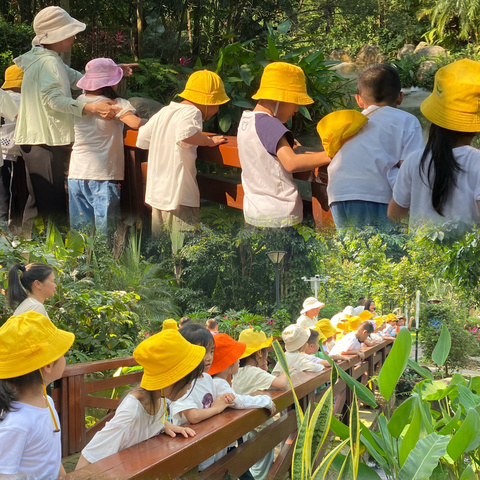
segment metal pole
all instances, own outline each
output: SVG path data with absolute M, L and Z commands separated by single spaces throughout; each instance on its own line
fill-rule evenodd
M 276 263 L 275 266 L 275 278 L 276 298 L 276 307 L 278 311 L 280 308 L 280 300 L 279 281 L 279 263 Z
M 416 330 L 415 351 L 415 362 L 418 362 L 418 327 Z

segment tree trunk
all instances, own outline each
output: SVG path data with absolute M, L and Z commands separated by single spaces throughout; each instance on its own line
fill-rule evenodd
M 136 50 L 135 61 L 144 57 L 144 53 L 143 30 L 143 0 L 137 0 L 136 5 L 136 19 L 137 41 L 137 48 Z

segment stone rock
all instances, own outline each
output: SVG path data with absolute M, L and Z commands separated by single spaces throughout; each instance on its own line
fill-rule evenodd
M 333 66 L 332 69 L 333 70 L 340 75 L 345 78 L 350 78 L 348 79 L 355 78 L 357 75 L 357 67 L 355 63 L 347 62 L 343 62 L 341 63 Z
M 438 70 L 438 66 L 436 62 L 431 60 L 426 60 L 421 63 L 418 68 L 417 71 L 416 75 L 419 81 L 422 82 L 425 80 L 426 75 L 435 72 Z
M 334 49 L 330 54 L 328 58 L 330 59 L 328 60 L 333 60 L 350 63 L 352 61 L 348 53 L 343 49 Z
M 397 53 L 397 59 L 400 59 L 409 56 L 413 55 L 415 50 L 415 46 L 412 44 L 405 44 Z
M 388 56 L 383 54 L 378 54 L 376 57 L 374 64 L 375 63 L 379 64 L 384 63 L 388 63 Z
M 379 47 L 375 45 L 367 45 L 362 46 L 357 55 L 356 59 L 356 63 L 363 66 L 375 63 L 378 56 L 381 55 L 381 51 Z
M 149 119 L 156 113 L 164 106 L 159 102 L 149 98 L 141 97 L 132 97 L 128 99 L 133 106 L 136 110 L 136 114 L 140 117 Z
M 415 48 L 414 53 L 417 58 L 426 57 L 431 57 L 446 56 L 448 52 L 443 48 L 439 46 L 429 46 L 424 42 L 420 42 L 420 44 Z

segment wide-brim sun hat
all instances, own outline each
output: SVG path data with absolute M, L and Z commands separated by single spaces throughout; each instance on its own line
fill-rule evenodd
M 322 308 L 326 305 L 325 304 L 319 301 L 314 297 L 308 297 L 303 303 L 302 307 L 303 307 L 300 313 L 303 314 L 313 309 L 318 308 Z
M 76 35 L 85 30 L 86 26 L 84 23 L 80 22 L 73 18 L 63 9 L 57 6 L 50 6 L 40 10 L 35 17 L 33 23 L 33 28 L 36 35 L 32 41 L 32 45 L 40 45 L 44 44 L 48 45 L 60 42 Z
M 159 390 L 172 385 L 186 376 L 194 370 L 202 361 L 205 355 L 206 349 L 202 346 L 194 345 L 189 342 L 175 329 L 167 328 L 141 342 L 133 352 L 133 356 L 139 365 L 144 366 L 144 371 L 140 386 L 146 390 L 152 391 Z
M 257 92 L 251 98 L 257 100 L 263 99 L 289 103 L 299 105 L 308 105 L 314 102 L 307 92 L 305 75 L 302 69 L 298 66 L 282 62 L 273 62 L 266 66 L 261 77 L 260 86 Z
M 188 79 L 186 83 L 185 88 L 182 92 L 177 95 L 191 102 L 201 105 L 213 106 L 227 103 L 230 99 L 226 94 L 224 84 L 220 76 L 213 72 L 206 70 L 201 70 L 193 73 Z
M 12 65 L 5 70 L 5 80 L 1 87 L 3 89 L 21 88 L 24 73 L 23 70 L 16 65 Z
M 221 333 L 214 336 L 215 349 L 214 350 L 213 361 L 207 374 L 214 375 L 226 369 L 232 365 L 244 355 L 247 346 L 246 344 L 235 340 L 225 333 Z
M 350 324 L 348 320 L 346 319 L 339 322 L 336 327 L 337 328 L 337 332 L 346 332 L 350 331 Z
M 329 157 L 333 158 L 346 141 L 352 137 L 367 123 L 368 119 L 365 115 L 355 110 L 340 110 L 331 113 L 322 118 L 317 125 L 317 131 L 321 139 L 325 151 Z
M 358 316 L 362 321 L 369 320 L 374 317 L 374 314 L 371 312 L 367 310 L 364 310 L 358 314 Z
M 284 342 L 286 351 L 289 352 L 294 352 L 300 349 L 308 340 L 311 334 L 310 329 L 306 327 L 302 327 L 295 324 L 287 326 L 282 333 L 282 338 Z
M 123 71 L 111 58 L 97 58 L 87 62 L 85 70 L 85 75 L 77 82 L 77 86 L 85 91 L 94 91 L 105 87 L 117 85 L 123 77 Z
M 332 325 L 329 319 L 324 318 L 318 321 L 315 326 L 314 329 L 321 332 L 326 338 L 329 338 L 333 336 L 337 333 L 337 329 Z
M 253 328 L 249 328 L 241 332 L 239 336 L 239 342 L 246 343 L 246 348 L 244 353 L 241 357 L 241 359 L 249 356 L 256 352 L 269 347 L 273 341 L 273 337 L 267 338 L 265 332 L 256 330 Z
M 422 114 L 431 122 L 445 129 L 462 132 L 471 133 L 480 132 L 480 62 L 468 59 L 462 59 L 441 68 L 436 72 L 433 92 L 423 101 L 420 107 Z
M 69 350 L 75 339 L 75 334 L 58 329 L 46 316 L 34 311 L 29 311 L 18 315 L 10 317 L 0 329 L 0 379 L 6 379 L 18 377 L 32 372 L 58 360 Z

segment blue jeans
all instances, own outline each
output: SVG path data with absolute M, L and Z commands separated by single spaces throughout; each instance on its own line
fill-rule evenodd
M 348 201 L 333 202 L 330 206 L 333 219 L 337 229 L 346 228 L 362 228 L 366 226 L 371 226 L 380 228 L 391 227 L 392 225 L 387 216 L 387 212 L 388 204 L 367 201 L 354 200 Z
M 72 229 L 79 231 L 89 230 L 95 227 L 96 232 L 107 235 L 109 231 L 115 228 L 120 216 L 120 182 L 116 181 L 100 180 L 88 180 L 68 179 L 70 224 Z

